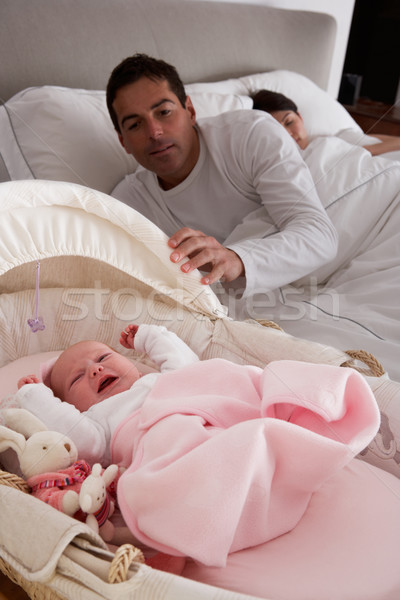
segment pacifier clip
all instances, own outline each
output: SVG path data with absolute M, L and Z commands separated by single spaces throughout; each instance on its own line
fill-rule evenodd
M 44 322 L 42 317 L 38 316 L 39 304 L 39 284 L 40 266 L 40 262 L 41 261 L 37 260 L 36 271 L 36 289 L 35 312 L 35 317 L 27 320 L 27 322 L 33 332 L 44 330 L 45 328 Z

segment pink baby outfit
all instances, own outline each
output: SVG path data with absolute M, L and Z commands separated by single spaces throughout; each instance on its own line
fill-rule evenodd
M 27 479 L 27 483 L 31 487 L 33 495 L 61 511 L 63 511 L 62 501 L 64 496 L 67 491 L 71 490 L 75 491 L 79 494 L 82 483 L 87 477 L 91 473 L 91 469 L 87 462 L 83 460 L 78 460 L 69 467 L 65 469 L 54 472 L 49 472 L 33 476 Z
M 221 358 L 198 362 L 159 378 L 140 409 L 127 418 L 115 432 L 112 442 L 113 461 L 128 466 L 118 482 L 118 500 L 124 519 L 135 536 L 145 543 L 163 552 L 178 556 L 188 556 L 206 565 L 220 567 L 225 565 L 229 553 L 260 544 L 292 530 L 303 516 L 312 495 L 327 479 L 347 465 L 373 438 L 379 426 L 379 412 L 373 395 L 363 377 L 352 369 L 290 361 L 271 362 L 264 370 L 256 367 L 236 365 Z

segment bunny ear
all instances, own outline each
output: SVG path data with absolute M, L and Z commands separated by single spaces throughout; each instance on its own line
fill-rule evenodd
M 34 433 L 47 430 L 47 427 L 34 415 L 25 409 L 19 408 L 10 408 L 2 410 L 2 416 L 4 417 L 4 421 L 7 426 L 15 432 L 18 432 L 27 438 L 34 434 Z
M 14 450 L 19 457 L 21 455 L 25 447 L 26 443 L 24 436 L 8 428 L 9 427 L 0 426 L 0 453 L 10 449 Z
M 44 363 L 43 362 L 40 366 L 40 374 L 42 381 L 46 386 L 50 388 L 50 384 L 51 374 L 53 367 L 58 358 L 58 356 L 55 357 L 50 359 Z
M 119 468 L 116 464 L 110 464 L 105 470 L 103 474 L 103 478 L 105 482 L 106 487 L 108 487 L 114 480 L 117 476 Z

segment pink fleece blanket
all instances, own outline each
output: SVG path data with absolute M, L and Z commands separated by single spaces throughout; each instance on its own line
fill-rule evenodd
M 370 442 L 379 427 L 379 413 L 372 393 L 361 375 L 352 369 L 290 361 L 274 361 L 263 370 L 256 367 L 236 365 L 221 358 L 197 363 L 180 370 L 160 376 L 141 409 L 122 423 L 112 442 L 113 461 L 124 463 L 128 467 L 118 482 L 118 500 L 125 522 L 137 538 L 160 551 L 179 556 L 189 556 L 205 565 L 224 566 L 230 553 L 266 542 L 293 529 L 302 517 L 313 493 L 330 477 L 341 469 Z

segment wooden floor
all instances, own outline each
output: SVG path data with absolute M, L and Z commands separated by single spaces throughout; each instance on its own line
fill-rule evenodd
M 29 600 L 29 596 L 20 587 L 16 585 L 7 577 L 0 571 L 0 600 Z

